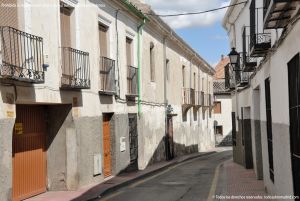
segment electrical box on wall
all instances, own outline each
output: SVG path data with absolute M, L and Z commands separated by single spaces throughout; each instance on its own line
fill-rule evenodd
M 126 151 L 126 144 L 125 140 L 126 138 L 125 137 L 121 137 L 120 140 L 120 151 L 122 152 Z
M 94 157 L 94 176 L 102 174 L 102 159 L 101 154 L 95 154 Z

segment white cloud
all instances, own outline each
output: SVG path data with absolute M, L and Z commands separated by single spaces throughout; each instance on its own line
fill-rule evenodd
M 151 5 L 152 9 L 158 14 L 171 14 L 203 11 L 229 5 L 229 0 L 171 0 L 173 1 L 167 0 L 145 0 L 145 3 Z M 171 27 L 175 29 L 179 29 L 193 27 L 202 27 L 211 25 L 222 19 L 227 9 L 222 10 L 216 11 L 198 15 L 192 15 L 172 17 L 163 17 L 162 19 L 166 21 Z

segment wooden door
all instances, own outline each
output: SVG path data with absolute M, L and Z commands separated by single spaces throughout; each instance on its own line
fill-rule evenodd
M 13 166 L 13 187 L 12 192 L 13 200 L 16 201 L 20 200 L 42 193 L 46 191 L 46 162 L 45 139 L 46 128 L 45 117 L 44 118 L 45 111 L 43 106 L 35 106 L 17 105 L 16 112 L 16 121 L 13 133 L 13 156 L 12 160 Z
M 109 115 L 104 115 L 103 118 L 103 152 L 104 158 L 103 156 L 104 166 L 103 168 L 104 176 L 105 177 L 111 176 L 112 173 L 111 168 L 111 154 L 110 137 L 110 119 Z

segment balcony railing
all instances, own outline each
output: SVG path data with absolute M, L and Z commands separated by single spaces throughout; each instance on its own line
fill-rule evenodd
M 200 91 L 195 91 L 195 106 L 199 106 L 197 107 L 203 106 L 204 102 L 204 92 Z
M 191 88 L 183 88 L 182 91 L 182 103 L 183 105 L 187 105 L 191 106 L 195 105 L 195 90 Z
M 127 79 L 128 95 L 131 96 L 137 96 L 138 94 L 138 68 L 132 66 L 128 66 L 127 69 Z
M 225 66 L 225 88 L 227 91 L 231 91 L 235 89 L 235 80 L 234 80 L 235 78 L 234 73 L 232 69 L 229 65 L 229 64 Z
M 90 88 L 90 74 L 89 57 L 89 53 L 78 50 L 68 47 L 62 47 L 62 69 L 61 88 L 74 89 L 86 89 Z
M 236 77 L 237 81 L 237 86 L 239 87 L 243 87 L 249 84 L 250 77 L 252 73 L 250 72 L 245 72 L 242 71 L 238 72 Z
M 15 80 L 33 83 L 39 83 L 44 82 L 43 57 L 43 38 L 21 31 L 11 27 L 4 26 L 0 28 L 0 48 L 2 54 L 0 54 L 0 77 L 3 79 L 13 79 Z
M 250 49 L 249 56 L 256 57 L 264 57 L 267 52 L 271 47 L 271 34 L 269 33 L 265 33 L 262 25 L 263 21 L 264 8 L 256 8 L 256 0 L 252 0 L 250 4 Z
M 242 69 L 247 72 L 253 72 L 255 69 L 257 65 L 257 59 L 254 57 L 249 56 L 250 48 L 250 36 L 248 35 L 249 29 L 250 28 L 245 26 L 242 34 L 243 44 L 243 51 L 241 55 L 241 61 Z
M 269 33 L 257 33 L 250 36 L 250 56 L 255 57 L 263 57 L 266 53 L 271 47 L 271 34 Z
M 105 94 L 111 94 L 111 95 L 115 94 L 116 90 L 115 73 L 115 61 L 106 57 L 101 57 L 100 74 L 100 93 Z
M 299 5 L 299 1 L 295 0 L 264 0 L 264 6 L 265 10 L 264 15 L 264 28 L 267 29 L 275 29 L 282 28 L 286 27 L 292 17 L 297 13 L 296 8 L 297 10 L 297 5 Z
M 213 96 L 210 94 L 204 94 L 204 102 L 203 106 L 206 107 L 212 107 L 213 105 Z

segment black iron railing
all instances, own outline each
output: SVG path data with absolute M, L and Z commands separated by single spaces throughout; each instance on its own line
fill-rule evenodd
M 257 66 L 257 60 L 255 57 L 251 57 L 249 54 L 251 50 L 250 49 L 250 37 L 247 32 L 249 32 L 249 27 L 247 27 L 245 26 L 243 30 L 242 37 L 243 46 L 243 50 L 241 58 L 241 62 L 240 62 L 243 70 L 246 71 L 252 72 L 254 71 L 256 66 Z
M 127 83 L 128 91 L 128 95 L 138 95 L 138 68 L 132 66 L 128 66 L 127 69 Z
M 64 88 L 86 89 L 90 88 L 90 74 L 89 57 L 89 53 L 78 50 L 68 47 L 62 47 L 62 70 L 61 87 Z
M 270 33 L 266 33 L 264 32 L 263 23 L 263 14 L 265 9 L 263 8 L 256 8 L 256 0 L 252 0 L 251 4 L 250 5 L 250 52 L 250 56 L 260 57 L 264 56 L 267 51 L 271 46 L 271 35 Z
M 105 57 L 101 57 L 100 74 L 100 91 L 106 92 L 110 92 L 115 93 L 116 91 L 115 72 L 115 61 L 109 58 Z
M 0 63 L 0 74 L 1 78 L 13 79 L 26 82 L 39 83 L 44 82 L 43 57 L 43 38 L 21 31 L 11 27 L 6 26 L 2 26 L 0 29 L 1 45 L 2 59 L 2 63 Z
M 204 92 L 200 91 L 195 91 L 195 105 L 198 106 L 202 106 L 204 102 Z
M 195 90 L 191 88 L 183 88 L 182 91 L 182 104 L 185 105 L 195 105 Z
M 237 85 L 247 85 L 249 83 L 250 77 L 252 73 L 250 72 L 245 72 L 241 71 L 237 73 L 236 79 L 237 81 L 236 80 Z
M 204 94 L 204 107 L 209 107 L 213 106 L 213 99 L 211 94 Z

